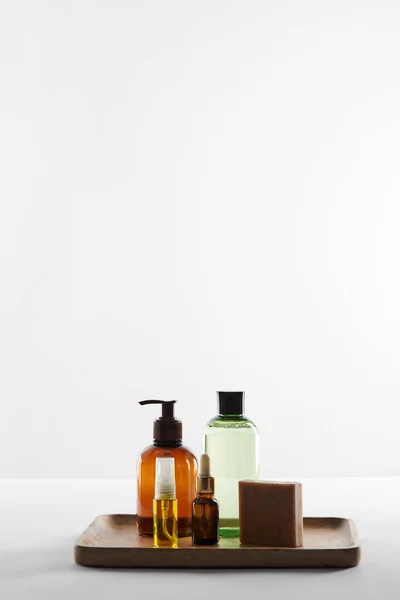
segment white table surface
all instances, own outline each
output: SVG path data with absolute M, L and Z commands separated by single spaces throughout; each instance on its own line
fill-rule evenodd
M 226 600 L 248 596 L 254 599 L 294 598 L 312 600 L 349 599 L 400 600 L 400 478 L 359 479 L 303 479 L 304 514 L 308 516 L 335 516 L 353 518 L 356 523 L 363 551 L 359 567 L 343 570 L 241 570 L 229 571 L 207 570 L 203 571 L 105 570 L 83 568 L 74 564 L 73 547 L 77 537 L 88 525 L 96 515 L 103 513 L 130 513 L 135 511 L 135 481 L 107 480 L 47 480 L 0 480 L 0 600 L 7 600 L 25 598 L 46 600 L 81 599 L 152 599 L 169 600 L 219 598 Z

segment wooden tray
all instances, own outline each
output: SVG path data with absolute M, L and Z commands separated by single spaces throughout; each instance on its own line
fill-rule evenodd
M 357 565 L 360 559 L 360 550 L 355 527 L 352 521 L 340 518 L 304 518 L 304 546 L 299 548 L 284 548 L 241 546 L 238 538 L 221 538 L 218 546 L 204 547 L 193 546 L 190 538 L 179 538 L 179 548 L 153 548 L 153 539 L 139 536 L 137 532 L 135 515 L 101 515 L 96 518 L 78 540 L 75 546 L 75 560 L 77 564 L 90 567 L 170 568 L 296 568 L 351 567 Z

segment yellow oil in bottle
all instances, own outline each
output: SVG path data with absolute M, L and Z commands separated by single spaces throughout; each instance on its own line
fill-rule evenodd
M 175 471 L 175 462 L 173 457 L 156 457 L 156 468 L 155 491 L 153 503 L 153 539 L 155 547 L 169 547 L 176 548 L 178 545 L 178 502 L 176 498 Z
M 178 501 L 175 499 L 153 499 L 153 532 L 154 546 L 159 548 L 164 547 L 171 547 L 176 548 L 178 545 Z

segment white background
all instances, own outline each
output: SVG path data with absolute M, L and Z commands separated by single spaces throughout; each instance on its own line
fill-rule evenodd
M 400 4 L 396 1 L 228 1 L 17 1 L 0 3 L 0 242 L 1 264 L 0 317 L 0 477 L 65 478 L 134 477 L 136 456 L 150 440 L 156 408 L 137 406 L 137 400 L 150 397 L 177 398 L 186 443 L 199 453 L 203 424 L 216 413 L 215 389 L 246 389 L 247 413 L 258 424 L 262 439 L 262 476 L 398 475 L 400 450 L 398 431 L 400 383 L 399 257 L 400 245 Z

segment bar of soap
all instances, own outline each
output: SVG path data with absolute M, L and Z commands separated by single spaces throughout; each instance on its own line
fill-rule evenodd
M 302 485 L 298 483 L 251 480 L 239 480 L 239 502 L 240 540 L 241 544 L 284 547 L 297 547 L 303 545 Z

